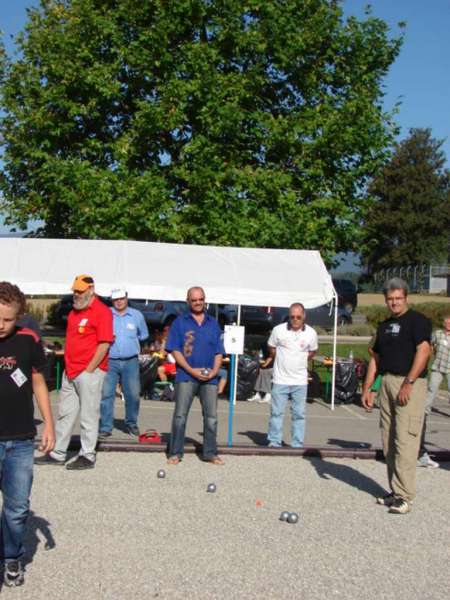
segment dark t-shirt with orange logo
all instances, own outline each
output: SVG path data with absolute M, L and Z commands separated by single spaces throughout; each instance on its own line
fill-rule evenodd
M 73 309 L 69 314 L 67 324 L 66 342 L 65 351 L 65 366 L 66 374 L 69 379 L 73 379 L 85 370 L 94 355 L 99 343 L 104 342 L 113 342 L 113 320 L 111 310 L 96 297 L 86 309 L 80 310 Z M 108 366 L 108 356 L 107 354 L 98 367 L 106 372 Z

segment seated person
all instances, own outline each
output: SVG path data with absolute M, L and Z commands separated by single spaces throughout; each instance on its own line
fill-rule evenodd
M 268 354 L 267 344 L 264 344 L 259 353 L 260 368 L 254 387 L 254 395 L 247 399 L 249 402 L 270 403 L 271 399 L 272 375 L 273 369 L 268 367 L 273 361 L 273 357 Z
M 168 352 L 163 351 L 165 355 L 165 361 L 160 365 L 158 367 L 157 373 L 160 380 L 164 382 L 168 381 L 168 377 L 174 377 L 176 374 L 176 363 L 171 353 L 166 353 Z
M 227 369 L 222 366 L 219 370 L 218 374 L 219 380 L 217 390 L 218 396 L 224 396 L 225 389 L 228 379 L 228 373 Z
M 175 360 L 171 354 L 166 352 L 165 347 L 167 338 L 170 330 L 170 326 L 166 325 L 161 332 L 156 332 L 155 340 L 152 346 L 154 356 L 155 354 L 160 359 L 161 363 L 158 367 L 157 372 L 159 380 L 163 382 L 167 382 L 169 377 L 173 378 L 176 374 L 176 364 Z

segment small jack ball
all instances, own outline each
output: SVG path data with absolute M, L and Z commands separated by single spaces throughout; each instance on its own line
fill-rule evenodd
M 299 518 L 298 514 L 296 513 L 290 513 L 287 520 L 288 522 L 289 523 L 294 524 L 298 522 Z
M 213 483 L 209 483 L 207 487 L 207 491 L 208 493 L 212 493 L 216 492 L 216 485 Z
M 283 511 L 280 515 L 279 520 L 282 521 L 287 521 L 290 514 L 288 511 Z
M 166 472 L 162 469 L 157 472 L 157 477 L 160 478 L 165 478 L 166 474 Z

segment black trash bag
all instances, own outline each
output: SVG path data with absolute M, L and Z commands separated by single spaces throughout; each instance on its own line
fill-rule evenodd
M 254 394 L 254 388 L 260 367 L 258 359 L 248 355 L 240 355 L 238 362 L 238 376 L 236 394 L 236 399 L 240 401 L 246 400 Z
M 56 379 L 56 363 L 57 359 L 52 351 L 51 353 L 45 353 L 45 357 L 46 361 L 42 373 L 47 384 L 47 386 L 50 391 L 56 389 L 57 382 Z
M 321 395 L 321 381 L 319 376 L 317 372 L 313 370 L 308 370 L 308 377 L 307 400 L 310 402 L 312 402 L 314 398 L 319 398 Z
M 349 361 L 337 361 L 336 364 L 335 387 L 335 402 L 348 404 L 352 403 L 356 395 L 358 386 L 358 379 L 356 371 L 356 366 L 353 361 L 347 360 Z
M 145 398 L 151 397 L 153 390 L 154 383 L 157 377 L 157 371 L 159 363 L 159 360 L 157 356 L 148 356 L 143 357 L 141 356 L 139 360 L 141 393 Z

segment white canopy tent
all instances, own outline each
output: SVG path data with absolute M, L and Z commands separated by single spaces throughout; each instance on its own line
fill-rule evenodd
M 0 240 L 1 279 L 16 283 L 26 295 L 70 294 L 70 287 L 76 274 L 86 273 L 94 277 L 97 293 L 108 296 L 113 288 L 123 285 L 131 298 L 171 300 L 185 300 L 187 288 L 199 284 L 205 289 L 207 301 L 211 303 L 286 307 L 295 302 L 302 302 L 305 308 L 314 308 L 334 300 L 335 310 L 333 346 L 332 405 L 334 409 L 334 396 L 337 314 L 337 295 L 318 251 L 203 246 L 127 241 L 22 238 L 4 238 Z

